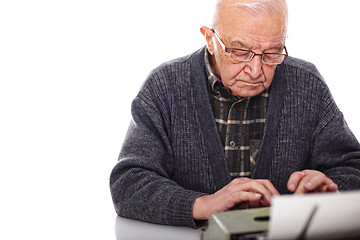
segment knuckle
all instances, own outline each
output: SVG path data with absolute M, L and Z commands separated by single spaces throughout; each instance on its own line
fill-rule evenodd
M 302 178 L 302 182 L 306 183 L 307 182 L 308 182 L 313 178 L 307 175 Z
M 271 184 L 270 180 L 266 179 L 265 179 L 262 181 L 266 184 Z
M 240 178 L 236 178 L 234 179 L 229 183 L 233 184 L 237 184 L 241 183 L 241 179 Z

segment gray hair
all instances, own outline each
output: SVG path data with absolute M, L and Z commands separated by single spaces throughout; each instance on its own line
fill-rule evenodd
M 233 6 L 242 8 L 250 13 L 255 15 L 262 14 L 268 14 L 272 15 L 278 13 L 282 14 L 284 21 L 284 32 L 288 31 L 287 30 L 288 20 L 288 10 L 286 0 L 217 0 L 217 3 L 213 20 L 213 29 L 219 24 L 218 19 L 219 12 L 223 7 L 228 6 Z

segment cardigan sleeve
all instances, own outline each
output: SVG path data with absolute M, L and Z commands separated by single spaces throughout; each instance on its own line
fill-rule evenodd
M 323 95 L 322 117 L 313 135 L 313 151 L 311 165 L 311 169 L 316 169 L 321 171 L 335 182 L 338 186 L 340 191 L 360 189 L 360 144 L 349 128 L 341 112 L 340 112 L 330 94 L 328 89 L 326 87 L 324 97 Z
M 119 156 L 119 161 L 112 171 L 110 179 L 110 187 L 114 205 L 117 213 L 121 216 L 138 220 L 161 224 L 178 225 L 183 225 L 191 227 L 197 227 L 192 215 L 192 207 L 196 198 L 204 194 L 199 192 L 186 189 L 178 185 L 175 181 L 171 180 L 173 172 L 173 154 L 169 137 L 170 131 L 168 117 L 164 112 L 164 106 L 160 106 L 153 93 L 152 94 L 153 99 L 150 99 L 148 95 L 140 93 L 135 99 L 132 104 L 132 119 Z

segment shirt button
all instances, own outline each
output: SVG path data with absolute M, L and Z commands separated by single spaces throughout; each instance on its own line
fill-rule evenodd
M 231 147 L 235 147 L 236 143 L 234 141 L 230 141 L 230 143 L 229 143 Z

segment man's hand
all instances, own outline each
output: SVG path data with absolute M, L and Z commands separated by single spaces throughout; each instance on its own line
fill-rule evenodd
M 210 195 L 204 195 L 196 199 L 193 208 L 193 215 L 194 219 L 199 220 L 208 220 L 211 214 L 216 212 L 220 212 L 232 209 L 239 208 L 270 206 L 271 201 L 271 197 L 275 195 L 279 195 L 279 193 L 275 188 L 271 182 L 267 180 L 257 179 L 257 180 L 246 178 L 237 178 L 232 181 L 227 185 L 215 193 Z
M 295 172 L 290 176 L 287 186 L 288 186 L 288 190 L 295 193 L 296 194 L 301 194 L 311 192 L 331 192 L 338 191 L 338 187 L 337 186 L 332 180 L 322 173 L 318 171 L 314 170 L 305 170 L 301 171 Z

